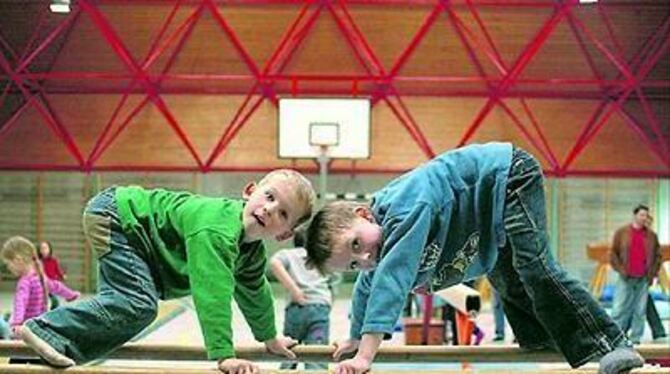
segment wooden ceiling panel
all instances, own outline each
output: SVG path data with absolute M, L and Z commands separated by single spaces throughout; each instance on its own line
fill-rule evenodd
M 420 6 L 411 6 L 375 7 L 358 5 L 360 6 L 349 6 L 349 13 L 386 71 L 390 71 L 394 64 L 411 42 L 430 13 L 432 7 Z
M 184 34 L 181 28 L 198 7 L 188 4 L 177 7 L 173 4 L 154 4 L 140 2 L 131 8 L 127 6 L 111 4 L 101 4 L 98 8 L 112 26 L 119 37 L 138 63 L 144 62 L 154 45 L 164 51 L 152 66 L 157 70 L 150 70 L 155 73 L 164 67 L 169 56 Z
M 527 46 L 537 35 L 545 23 L 550 19 L 553 14 L 553 8 L 524 8 L 482 7 L 478 9 L 478 13 L 503 61 L 504 61 L 507 67 L 512 67 Z
M 90 16 L 82 14 L 72 26 L 70 30 L 67 39 L 55 60 L 52 71 L 57 72 L 102 72 L 127 73 L 131 71 L 123 62 L 106 40 L 97 25 L 92 21 Z
M 283 38 L 290 28 L 299 18 L 301 4 L 288 4 L 259 6 L 239 4 L 227 4 L 223 6 L 219 6 L 218 10 L 229 24 L 245 47 L 248 53 L 260 68 L 264 68 L 273 54 L 278 48 Z M 310 11 L 306 15 L 310 15 L 314 8 L 309 6 Z

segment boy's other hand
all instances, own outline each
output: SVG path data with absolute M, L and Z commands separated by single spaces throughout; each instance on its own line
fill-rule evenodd
M 289 349 L 298 344 L 297 341 L 291 338 L 283 336 L 279 336 L 275 338 L 265 341 L 265 345 L 267 350 L 271 353 L 278 355 L 284 356 L 288 358 L 293 360 L 297 359 L 296 354 Z
M 293 302 L 298 304 L 301 305 L 305 305 L 307 302 L 306 296 L 302 290 L 296 290 L 291 296 Z
M 369 360 L 357 357 L 343 361 L 337 364 L 335 370 L 335 374 L 362 374 L 366 373 L 370 370 L 371 362 Z
M 250 361 L 234 358 L 227 358 L 229 359 L 220 360 L 218 363 L 218 369 L 222 372 L 226 374 L 260 374 L 260 370 L 257 365 Z
M 357 350 L 361 340 L 349 339 L 344 340 L 334 342 L 335 350 L 333 354 L 333 358 L 338 361 L 342 355 L 353 352 Z

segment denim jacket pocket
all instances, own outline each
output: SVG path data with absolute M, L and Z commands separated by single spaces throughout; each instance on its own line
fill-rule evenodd
M 99 258 L 110 252 L 111 248 L 110 246 L 111 234 L 111 218 L 104 216 L 88 213 L 83 214 L 83 228 L 86 239 L 97 256 Z

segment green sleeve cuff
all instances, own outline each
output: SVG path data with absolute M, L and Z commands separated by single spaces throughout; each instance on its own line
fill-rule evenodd
M 207 350 L 207 357 L 209 360 L 213 360 L 226 359 L 235 357 L 235 353 L 234 348 L 230 347 L 232 348 L 223 348 L 211 349 Z
M 275 328 L 271 328 L 261 333 L 254 333 L 254 336 L 256 340 L 260 342 L 264 342 L 266 341 L 277 337 L 277 332 Z

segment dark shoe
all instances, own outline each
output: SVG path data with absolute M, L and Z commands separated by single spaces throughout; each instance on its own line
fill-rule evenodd
M 498 342 L 506 340 L 505 339 L 503 335 L 495 335 L 495 337 L 493 339 L 494 342 Z

